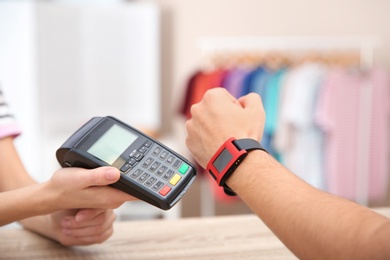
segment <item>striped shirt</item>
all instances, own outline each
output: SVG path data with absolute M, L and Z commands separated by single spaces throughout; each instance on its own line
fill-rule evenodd
M 387 193 L 389 166 L 388 158 L 389 152 L 389 127 L 388 120 L 390 112 L 390 103 L 389 80 L 386 72 L 381 69 L 373 69 L 364 73 L 336 69 L 328 75 L 325 83 L 322 88 L 317 113 L 318 122 L 326 133 L 325 150 L 325 160 L 328 188 L 331 193 L 350 199 L 355 199 L 358 192 L 356 186 L 360 170 L 368 170 L 367 176 L 368 200 L 373 201 L 382 201 Z M 370 95 L 363 91 L 368 87 L 372 90 Z M 367 164 L 367 169 L 361 167 L 362 163 Z M 367 156 L 362 157 L 361 152 L 367 152 Z M 363 150 L 361 143 L 368 145 Z M 361 133 L 366 133 L 363 137 Z M 365 101 L 367 98 L 370 102 Z M 364 128 L 368 129 L 363 132 Z
M 0 139 L 5 137 L 12 136 L 16 137 L 17 136 L 21 133 L 21 131 L 20 127 L 16 122 L 4 98 L 2 90 L 0 88 Z

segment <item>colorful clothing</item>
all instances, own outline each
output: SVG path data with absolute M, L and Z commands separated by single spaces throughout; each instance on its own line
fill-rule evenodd
M 222 87 L 223 87 L 232 95 L 237 98 L 239 98 L 241 94 L 243 81 L 250 71 L 249 69 L 243 68 L 232 68 L 226 75 L 222 83 Z
M 198 71 L 188 81 L 186 101 L 181 112 L 190 119 L 190 107 L 201 100 L 207 90 L 214 87 L 225 87 L 236 99 L 253 91 L 261 96 L 266 114 L 262 145 L 278 160 L 298 176 L 313 186 L 352 200 L 359 201 L 367 194 L 367 201 L 371 202 L 376 201 L 381 202 L 386 197 L 389 171 L 389 127 L 390 99 L 389 79 L 384 71 L 373 69 L 363 73 L 351 68 L 337 68 L 322 64 L 307 63 L 298 66 L 270 72 L 263 66 L 252 68 L 237 66 L 228 70 Z M 216 192 L 216 196 L 224 200 L 224 194 Z
M 310 184 L 320 189 L 324 189 L 323 154 L 323 137 L 319 128 L 315 125 L 314 118 L 315 107 L 318 89 L 321 85 L 325 70 L 320 64 L 306 64 L 295 69 L 290 72 L 282 91 L 282 101 L 280 111 L 278 128 L 276 134 L 275 141 L 276 147 L 282 155 L 282 161 L 284 165 L 297 175 Z
M 279 112 L 280 102 L 280 92 L 282 85 L 283 85 L 287 70 L 285 69 L 280 69 L 272 75 L 269 78 L 266 84 L 263 94 L 263 100 L 267 102 L 263 103 L 265 112 L 266 114 L 266 118 L 263 135 L 267 137 L 268 142 L 266 145 L 268 148 L 268 152 L 274 156 L 278 161 L 281 161 L 281 155 L 275 150 L 273 142 L 274 142 L 275 133 L 277 129 L 277 125 Z
M 388 121 L 390 110 L 389 80 L 383 70 L 376 69 L 368 72 L 349 71 L 339 69 L 331 71 L 323 86 L 318 103 L 317 121 L 326 133 L 325 146 L 325 167 L 327 175 L 328 191 L 332 193 L 348 199 L 355 199 L 361 191 L 357 190 L 357 178 L 367 179 L 369 183 L 363 183 L 368 189 L 368 197 L 369 201 L 381 200 L 386 197 L 387 190 L 389 166 L 388 160 L 389 148 L 389 128 Z M 363 165 L 368 165 L 367 169 L 361 169 Z M 362 172 L 366 176 L 358 176 Z M 366 151 L 368 156 L 362 156 Z
M 216 71 L 204 72 L 198 72 L 193 75 L 190 79 L 187 85 L 186 98 L 181 112 L 185 115 L 186 119 L 191 117 L 190 109 L 192 105 L 197 103 L 201 101 L 205 93 L 210 89 L 222 86 L 223 79 L 226 74 L 226 70 L 214 70 Z

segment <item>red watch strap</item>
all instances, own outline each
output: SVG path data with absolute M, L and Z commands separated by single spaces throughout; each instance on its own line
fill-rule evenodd
M 216 181 L 218 185 L 223 187 L 226 194 L 232 196 L 236 195 L 225 183 L 226 181 L 234 171 L 240 164 L 244 159 L 249 151 L 257 149 L 263 150 L 267 152 L 260 144 L 259 142 L 253 139 L 248 138 L 242 139 L 228 138 L 224 143 L 218 150 L 210 160 L 207 166 L 207 170 L 212 176 Z
M 239 158 L 246 155 L 247 151 L 245 150 L 238 150 L 236 146 L 234 145 L 233 141 L 237 140 L 234 138 L 229 138 L 229 139 L 225 141 L 223 145 L 221 146 L 210 160 L 207 166 L 207 170 L 212 176 L 216 181 L 219 186 L 221 186 L 221 181 L 230 168 L 232 167 L 237 160 Z M 214 163 L 218 158 L 219 156 L 223 155 L 224 150 L 225 151 L 231 155 L 232 157 L 228 163 L 223 168 L 218 170 Z

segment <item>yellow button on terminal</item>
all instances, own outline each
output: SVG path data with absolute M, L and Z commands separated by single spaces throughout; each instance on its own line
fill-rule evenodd
M 178 174 L 175 174 L 170 181 L 170 184 L 175 185 L 178 183 L 181 178 L 182 177 Z

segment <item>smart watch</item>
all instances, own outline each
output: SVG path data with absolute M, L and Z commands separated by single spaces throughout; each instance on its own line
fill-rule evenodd
M 260 144 L 259 142 L 253 139 L 248 138 L 242 139 L 229 138 L 218 150 L 214 155 L 209 162 L 207 166 L 207 170 L 215 180 L 219 186 L 223 187 L 226 194 L 231 196 L 235 196 L 237 194 L 226 185 L 226 181 L 244 159 L 247 155 L 249 151 L 254 150 L 262 150 L 267 152 Z

